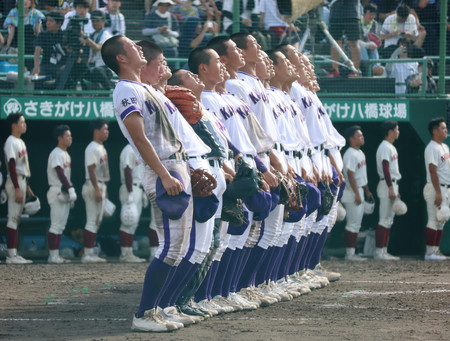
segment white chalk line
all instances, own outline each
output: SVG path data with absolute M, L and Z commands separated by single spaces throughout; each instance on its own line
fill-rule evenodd
M 450 290 L 444 289 L 436 289 L 434 290 L 417 290 L 397 291 L 393 291 L 375 292 L 360 290 L 347 291 L 341 296 L 344 297 L 367 296 L 371 296 L 392 295 L 396 295 L 415 294 L 419 294 L 440 293 L 446 293 L 450 292 Z
M 416 309 L 406 308 L 386 307 L 382 307 L 378 306 L 377 309 L 385 310 L 406 311 L 420 311 L 428 313 L 449 314 L 450 314 L 450 310 L 446 310 L 426 309 Z M 339 303 L 334 303 L 332 304 L 326 304 L 322 305 L 322 307 L 327 308 L 335 308 L 340 309 L 344 308 L 365 309 L 372 309 L 375 307 L 362 306 L 354 305 L 350 305 Z
M 357 280 L 353 281 L 345 280 L 340 280 L 340 282 L 345 283 L 358 283 L 379 284 L 408 284 L 415 285 L 413 284 L 420 285 L 450 285 L 450 282 L 429 282 L 409 281 L 369 281 Z
M 71 319 L 57 318 L 0 318 L 0 321 L 8 322 L 12 321 L 17 322 L 24 321 L 28 322 L 32 321 L 43 322 L 64 321 L 100 321 L 98 322 L 107 321 L 105 322 L 112 321 L 131 321 L 131 319 L 127 318 L 75 318 Z

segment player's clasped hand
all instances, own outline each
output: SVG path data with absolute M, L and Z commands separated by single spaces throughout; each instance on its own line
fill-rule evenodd
M 174 196 L 179 194 L 183 189 L 183 186 L 180 181 L 175 178 L 171 176 L 170 177 L 162 179 L 161 177 L 162 184 L 168 195 Z
M 434 203 L 436 207 L 440 208 L 440 207 L 442 203 L 442 194 L 440 193 L 436 193 L 435 199 Z
M 20 188 L 16 188 L 15 191 L 15 202 L 18 203 L 22 203 L 23 201 L 23 196 L 22 192 Z

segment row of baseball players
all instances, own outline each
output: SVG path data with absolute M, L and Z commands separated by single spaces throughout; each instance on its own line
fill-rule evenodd
M 40 203 L 35 197 L 29 185 L 29 179 L 31 175 L 28 159 L 27 147 L 21 137 L 26 131 L 27 127 L 23 113 L 16 113 L 8 116 L 6 121 L 11 130 L 11 134 L 7 139 L 4 146 L 4 150 L 8 171 L 8 175 L 5 186 L 8 203 L 8 218 L 6 226 L 7 253 L 6 264 L 26 264 L 32 262 L 17 254 L 17 230 L 22 213 L 35 213 L 40 207 Z M 105 212 L 109 212 L 109 208 L 104 207 L 111 203 L 107 199 L 107 183 L 110 179 L 108 157 L 106 150 L 103 144 L 109 137 L 108 123 L 101 118 L 90 122 L 90 127 L 93 139 L 85 150 L 85 171 L 86 181 L 82 189 L 82 194 L 86 207 L 86 216 L 87 220 L 84 232 L 84 253 L 81 259 L 81 263 L 105 262 L 105 259 L 99 257 L 94 251 L 97 232 Z M 71 158 L 67 150 L 72 145 L 72 137 L 70 127 L 66 125 L 60 125 L 53 129 L 57 145 L 49 155 L 47 166 L 47 175 L 49 187 L 47 194 L 47 200 L 50 207 L 50 217 L 51 223 L 47 238 L 49 250 L 48 262 L 57 264 L 68 262 L 59 255 L 61 236 L 66 226 L 70 210 L 78 197 L 71 181 Z M 134 201 L 135 215 L 125 214 L 120 227 L 119 236 L 121 248 L 121 255 L 120 260 L 124 262 L 142 262 L 146 261 L 133 255 L 132 250 L 134 235 L 142 209 L 148 202 L 143 194 L 140 184 L 143 168 L 132 149 L 128 144 L 122 151 L 120 157 L 121 178 L 120 199 L 123 206 Z M 33 201 L 26 203 L 28 199 L 33 198 Z
M 315 92 L 319 89 L 312 65 L 290 45 L 284 45 L 275 50 L 263 52 L 253 36 L 247 33 L 239 33 L 229 37 L 223 36 L 212 39 L 207 46 L 194 49 L 189 56 L 189 71 L 181 69 L 173 72 L 167 67 L 161 47 L 149 41 L 134 42 L 122 35 L 106 40 L 102 48 L 103 60 L 120 78 L 112 96 L 117 119 L 122 132 L 145 167 L 141 183 L 151 203 L 152 223 L 158 234 L 159 246 L 145 276 L 140 306 L 133 318 L 132 329 L 143 331 L 168 331 L 177 329 L 218 313 L 255 308 L 282 300 L 288 300 L 340 278 L 340 274 L 327 271 L 320 266 L 320 255 L 328 234 L 336 219 L 338 193 L 343 182 L 342 169 L 343 165 L 339 150 L 346 140 L 335 130 Z M 263 175 L 265 189 L 257 194 L 270 199 L 261 205 L 254 205 L 253 196 L 244 198 L 248 223 L 241 226 L 234 226 L 221 219 L 221 205 L 227 181 L 231 182 L 243 161 L 257 168 Z M 277 171 L 294 176 L 308 186 L 308 195 L 303 199 L 304 211 L 288 212 L 275 200 L 278 187 Z M 213 196 L 219 200 L 219 207 L 205 218 L 206 206 L 191 196 L 190 169 L 202 168 L 214 175 L 218 183 Z M 165 94 L 167 84 L 191 89 L 204 116 L 192 127 Z M 330 192 L 332 202 L 327 212 L 319 210 L 326 191 Z M 200 123 L 214 138 L 205 138 L 206 134 L 198 133 Z
M 450 178 L 450 161 L 449 146 L 443 142 L 447 137 L 447 127 L 444 118 L 436 118 L 429 121 L 428 129 L 432 139 L 425 148 L 425 165 L 427 177 L 427 182 L 423 190 L 423 194 L 426 202 L 428 220 L 425 230 L 426 251 L 425 260 L 444 260 L 449 259 L 439 251 L 444 226 L 450 217 L 449 200 Z M 395 260 L 400 258 L 391 255 L 386 252 L 389 234 L 395 215 L 405 214 L 407 209 L 400 197 L 398 184 L 401 179 L 398 163 L 398 153 L 393 143 L 399 138 L 400 131 L 396 121 L 386 121 L 382 123 L 384 138 L 376 152 L 377 173 L 380 178 L 377 188 L 377 194 L 380 200 L 379 215 L 379 222 L 375 232 L 376 249 L 374 259 L 391 259 Z M 364 144 L 364 136 L 359 126 L 352 126 L 347 129 L 345 134 L 349 147 L 343 155 L 344 173 L 347 186 L 341 201 L 346 210 L 346 224 L 344 234 L 346 249 L 346 259 L 359 261 L 368 259 L 355 254 L 355 249 L 358 235 L 365 210 L 364 199 L 373 202 L 373 196 L 369 189 L 368 183 L 365 153 L 360 149 Z

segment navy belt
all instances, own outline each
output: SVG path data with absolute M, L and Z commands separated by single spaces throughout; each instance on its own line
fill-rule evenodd
M 211 167 L 216 167 L 216 161 L 218 165 L 218 167 L 222 168 L 224 164 L 224 161 L 221 159 L 212 159 L 208 160 L 208 161 Z
M 169 160 L 177 160 L 188 161 L 188 155 L 184 152 L 176 152 L 168 157 Z

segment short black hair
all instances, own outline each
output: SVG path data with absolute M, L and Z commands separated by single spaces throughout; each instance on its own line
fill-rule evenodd
M 381 129 L 384 137 L 388 136 L 388 134 L 390 130 L 394 130 L 397 126 L 398 128 L 398 122 L 393 120 L 386 120 L 388 121 L 384 121 L 381 125 Z
M 252 35 L 248 32 L 242 31 L 231 35 L 230 38 L 236 43 L 237 47 L 243 50 L 247 50 L 247 46 L 248 36 Z
M 184 70 L 180 68 L 175 70 L 172 73 L 172 77 L 167 80 L 167 84 L 170 85 L 175 86 L 179 86 L 183 85 L 183 83 L 181 79 L 181 76 L 179 75 L 179 71 Z
M 12 129 L 12 124 L 17 124 L 19 120 L 23 115 L 24 117 L 23 113 L 19 112 L 17 113 L 13 113 L 8 115 L 6 119 L 6 122 L 8 126 Z
M 275 47 L 275 51 L 276 50 L 282 53 L 287 57 L 288 55 L 288 49 L 287 47 L 291 45 L 289 44 L 283 43 L 285 44 L 280 44 Z
M 230 37 L 228 36 L 218 36 L 213 38 L 207 43 L 207 47 L 211 48 L 217 52 L 219 56 L 227 55 L 227 51 L 228 47 L 226 44 L 230 39 Z
M 345 130 L 344 135 L 348 143 L 350 144 L 350 138 L 354 136 L 357 130 L 361 130 L 361 127 L 357 125 L 352 125 L 354 126 L 349 127 Z
M 163 51 L 161 47 L 155 43 L 148 40 L 140 40 L 140 41 L 136 43 L 138 45 L 142 47 L 142 51 L 146 60 L 148 65 L 152 60 L 156 59 L 159 55 L 163 53 Z
M 90 120 L 89 127 L 92 133 L 93 132 L 96 130 L 100 130 L 106 123 L 107 126 L 108 122 L 104 119 L 99 118 L 91 121 Z
M 440 124 L 444 122 L 444 123 L 446 122 L 444 118 L 442 117 L 437 117 L 439 118 L 434 118 L 429 122 L 428 126 L 428 130 L 431 136 L 433 135 L 433 130 L 439 128 Z
M 101 48 L 101 54 L 104 64 L 119 76 L 120 70 L 120 66 L 117 61 L 116 57 L 121 54 L 126 55 L 123 45 L 122 39 L 125 36 L 121 35 L 117 35 L 110 38 L 105 41 Z
M 47 19 L 48 18 L 51 18 L 55 20 L 56 23 L 61 24 L 64 22 L 64 16 L 58 11 L 51 11 L 46 14 Z
M 377 13 L 378 9 L 377 5 L 372 3 L 370 3 L 365 6 L 364 5 L 363 12 L 365 13 L 369 11 L 373 13 Z
M 53 133 L 55 138 L 57 139 L 59 137 L 63 137 L 66 131 L 70 131 L 70 127 L 67 125 L 59 125 L 55 127 Z
M 278 59 L 279 57 L 275 54 L 278 52 L 282 53 L 281 52 L 281 51 L 274 49 L 270 49 L 266 51 L 265 52 L 272 61 L 274 65 L 277 65 Z
M 94 10 L 93 12 L 92 10 L 91 16 L 91 20 L 98 20 L 100 19 L 93 19 L 96 18 L 101 18 L 100 20 L 105 20 L 106 18 L 106 16 L 104 12 L 100 10 Z
M 407 18 L 409 16 L 410 12 L 410 7 L 405 4 L 403 4 L 399 6 L 396 11 L 398 17 L 405 18 Z
M 74 0 L 73 3 L 73 8 L 76 8 L 78 6 L 83 6 L 85 8 L 89 8 L 90 6 L 90 1 L 86 0 Z
M 206 46 L 202 47 L 198 47 L 192 50 L 190 54 L 189 53 L 188 63 L 190 71 L 198 75 L 199 71 L 199 67 L 201 63 L 202 64 L 209 65 L 211 58 L 211 54 L 207 52 L 209 51 L 207 50 L 212 50 L 210 47 Z

